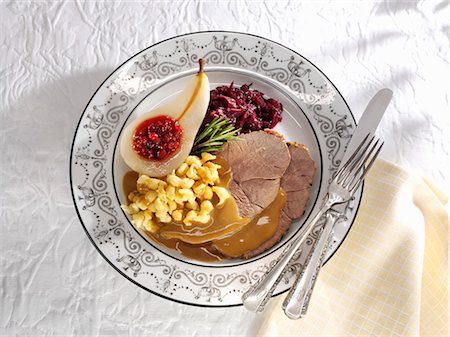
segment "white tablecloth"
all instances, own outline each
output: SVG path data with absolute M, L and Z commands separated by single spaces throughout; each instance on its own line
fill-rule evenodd
M 90 96 L 112 70 L 138 51 L 163 39 L 183 33 L 202 30 L 235 30 L 264 36 L 297 50 L 325 72 L 345 97 L 357 119 L 371 96 L 383 86 L 394 90 L 394 99 L 377 133 L 387 141 L 382 158 L 410 168 L 428 177 L 444 190 L 448 189 L 449 36 L 449 1 L 422 2 L 411 1 L 393 2 L 310 1 L 300 4 L 296 2 L 224 1 L 216 2 L 168 1 L 112 3 L 108 1 L 99 3 L 89 2 L 46 3 L 4 2 L 0 3 L 0 144 L 1 148 L 0 167 L 0 336 L 39 335 L 184 336 L 252 336 L 265 316 L 246 312 L 242 307 L 209 309 L 182 305 L 159 298 L 135 286 L 112 269 L 99 255 L 86 236 L 75 213 L 69 189 L 69 153 L 76 124 Z

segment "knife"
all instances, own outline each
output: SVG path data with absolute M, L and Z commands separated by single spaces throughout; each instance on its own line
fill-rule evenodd
M 339 219 L 340 215 L 344 214 L 348 203 L 335 205 L 330 212 L 326 215 L 327 219 L 321 230 L 305 263 L 297 272 L 297 276 L 295 281 L 283 303 L 283 309 L 286 315 L 292 319 L 297 319 L 303 317 L 306 313 L 313 288 L 324 259 L 333 234 L 334 226 Z M 369 134 L 374 135 L 386 109 L 392 98 L 392 91 L 388 89 L 382 89 L 371 99 L 362 115 L 356 128 L 348 144 L 339 168 L 346 163 L 350 156 L 365 137 Z
M 348 144 L 340 165 L 341 167 L 346 162 L 347 162 L 350 156 L 356 149 L 366 135 L 370 134 L 374 135 L 377 128 L 392 98 L 393 94 L 390 89 L 385 88 L 377 92 L 369 102 L 359 121 L 351 138 Z M 341 205 L 345 209 L 346 205 Z

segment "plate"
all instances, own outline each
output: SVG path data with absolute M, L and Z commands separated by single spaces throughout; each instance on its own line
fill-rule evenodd
M 98 88 L 88 103 L 80 119 L 74 137 L 70 161 L 70 184 L 77 213 L 86 233 L 100 254 L 122 275 L 135 284 L 157 295 L 175 301 L 198 306 L 233 306 L 242 304 L 241 296 L 269 267 L 319 204 L 326 192 L 328 184 L 339 164 L 355 126 L 355 121 L 347 104 L 336 88 L 324 74 L 308 60 L 292 50 L 268 39 L 244 33 L 217 31 L 209 31 L 182 35 L 158 43 L 136 54 L 116 69 Z M 128 169 L 117 150 L 118 140 L 125 125 L 141 114 L 164 102 L 181 90 L 187 78 L 197 71 L 199 57 L 206 60 L 205 70 L 210 80 L 211 88 L 221 85 L 252 83 L 252 87 L 282 102 L 284 108 L 283 121 L 275 128 L 283 133 L 287 140 L 305 144 L 309 149 L 318 169 L 311 191 L 311 196 L 303 217 L 294 222 L 280 243 L 268 251 L 250 260 L 233 260 L 211 263 L 190 260 L 173 251 L 153 243 L 132 226 L 120 207 L 125 199 L 121 188 L 123 176 Z M 361 199 L 360 190 L 348 206 L 344 219 L 337 224 L 332 245 L 327 253 L 328 260 L 343 241 L 353 222 Z M 274 293 L 279 294 L 289 289 L 296 270 L 303 261 L 294 263 Z M 306 244 L 313 242 L 310 236 Z

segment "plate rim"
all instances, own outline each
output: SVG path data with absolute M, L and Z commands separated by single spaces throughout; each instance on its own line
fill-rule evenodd
M 265 37 L 246 32 L 227 30 L 204 30 L 175 35 L 168 38 L 164 39 L 145 48 L 132 55 L 119 65 L 113 69 L 111 73 L 100 83 L 88 101 L 80 116 L 74 131 L 69 160 L 69 181 L 73 204 L 79 220 L 87 236 L 100 255 L 120 274 L 128 280 L 139 287 L 159 297 L 175 302 L 191 306 L 211 308 L 218 308 L 243 306 L 244 303 L 211 305 L 188 302 L 164 295 L 146 287 L 133 279 L 124 273 L 107 258 L 100 249 L 91 236 L 82 220 L 81 215 L 78 209 L 74 192 L 72 188 L 73 183 L 72 176 L 73 155 L 74 151 L 76 137 L 82 120 L 91 102 L 98 92 L 117 70 L 127 63 L 132 59 L 143 52 L 160 44 L 178 38 L 193 35 L 207 33 L 221 33 L 245 35 L 261 39 L 285 48 L 291 52 L 307 61 L 323 76 L 327 79 L 342 99 L 349 112 L 352 119 L 357 127 L 357 122 L 346 100 L 339 90 L 325 73 L 306 57 L 289 47 Z M 361 196 L 355 208 L 355 215 L 349 224 L 348 229 L 344 236 L 330 256 L 324 261 L 324 265 L 331 259 L 340 248 L 342 244 L 346 239 L 356 219 L 361 203 L 364 190 L 364 182 L 361 188 Z M 272 295 L 272 297 L 278 296 L 288 291 L 289 288 Z

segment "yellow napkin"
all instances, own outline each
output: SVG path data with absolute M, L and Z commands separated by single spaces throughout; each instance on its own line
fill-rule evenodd
M 277 297 L 266 310 L 266 318 L 257 336 L 448 336 L 448 215 L 444 205 L 448 198 L 428 182 L 398 167 L 384 161 L 378 160 L 367 177 L 361 206 L 354 224 L 348 236 L 336 254 L 323 268 L 319 276 L 306 318 L 291 322 L 280 308 L 285 295 Z

